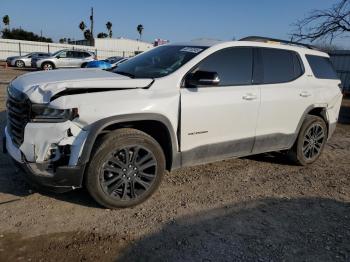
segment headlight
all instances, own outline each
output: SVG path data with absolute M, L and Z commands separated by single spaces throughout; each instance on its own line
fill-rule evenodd
M 69 109 L 58 109 L 49 107 L 46 105 L 38 105 L 34 104 L 33 106 L 32 104 L 31 115 L 31 120 L 34 122 L 64 122 L 68 120 L 72 120 L 80 115 L 78 115 L 78 110 L 77 108 Z

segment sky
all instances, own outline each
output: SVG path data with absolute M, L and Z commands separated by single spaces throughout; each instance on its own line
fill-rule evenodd
M 39 34 L 42 29 L 43 36 L 52 38 L 56 41 L 61 38 L 83 39 L 83 35 L 78 26 L 81 21 L 89 24 L 90 7 L 94 7 L 95 19 L 95 34 L 107 31 L 105 25 L 107 21 L 111 21 L 113 25 L 113 36 L 135 39 L 139 36 L 136 29 L 138 24 L 143 24 L 144 28 L 143 40 L 151 42 L 158 38 L 167 39 L 172 42 L 185 41 L 201 38 L 208 38 L 226 40 L 238 39 L 250 35 L 258 35 L 286 39 L 290 39 L 289 35 L 293 30 L 292 24 L 303 17 L 309 12 L 315 9 L 324 9 L 329 7 L 336 1 L 328 0 L 179 0 L 175 1 L 163 0 L 129 0 L 125 1 L 119 0 L 45 0 L 0 0 L 0 17 L 10 15 L 11 27 L 21 27 Z M 342 38 L 334 41 L 342 46 L 350 46 L 349 39 Z

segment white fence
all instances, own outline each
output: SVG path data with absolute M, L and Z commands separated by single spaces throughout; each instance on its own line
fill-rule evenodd
M 104 59 L 108 57 L 115 56 L 129 57 L 135 55 L 135 51 L 127 51 L 115 49 L 114 50 L 98 49 L 92 46 L 72 45 L 68 44 L 50 43 L 39 42 L 19 40 L 7 39 L 0 39 L 0 60 L 6 60 L 7 57 L 12 56 L 18 56 L 33 52 L 48 52 L 53 53 L 59 50 L 68 48 L 81 49 L 92 51 L 97 55 L 98 59 Z

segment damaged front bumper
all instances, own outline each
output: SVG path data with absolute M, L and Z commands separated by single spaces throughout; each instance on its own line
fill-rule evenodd
M 87 132 L 80 128 L 74 123 L 70 121 L 62 123 L 37 123 L 33 124 L 29 123 L 25 126 L 24 140 L 19 148 L 13 142 L 10 134 L 6 127 L 4 137 L 4 151 L 8 153 L 14 161 L 16 165 L 25 171 L 26 178 L 31 182 L 48 187 L 53 190 L 62 192 L 81 187 L 85 168 L 85 164 L 79 164 L 79 158 L 81 153 L 87 136 Z

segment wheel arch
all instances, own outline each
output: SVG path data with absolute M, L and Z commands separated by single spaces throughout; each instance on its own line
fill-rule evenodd
M 178 147 L 177 138 L 171 123 L 168 118 L 160 114 L 148 113 L 133 114 L 109 117 L 98 121 L 92 124 L 89 129 L 87 138 L 79 160 L 79 164 L 85 164 L 89 162 L 93 148 L 100 137 L 114 130 L 122 128 L 134 128 L 144 132 L 153 137 L 161 146 L 164 152 L 166 160 L 166 169 L 170 171 L 179 166 Z
M 289 146 L 292 147 L 296 141 L 300 131 L 301 127 L 305 120 L 308 115 L 312 115 L 321 117 L 324 120 L 327 127 L 327 131 L 329 131 L 329 123 L 327 113 L 327 109 L 326 105 L 311 105 L 305 110 L 298 124 L 293 140 L 293 143 Z
M 54 70 L 56 67 L 55 63 L 51 61 L 43 61 L 41 64 L 41 69 L 43 69 L 44 64 L 51 64 L 53 67 Z

